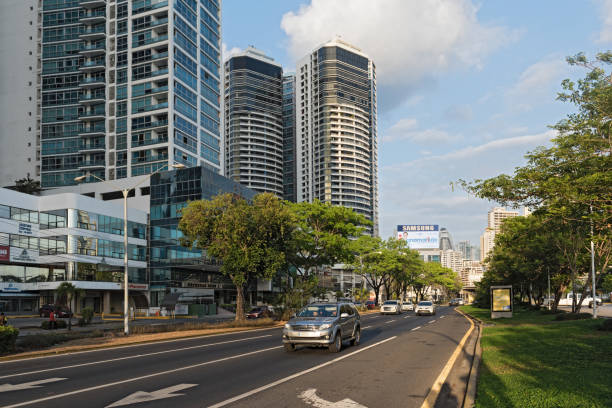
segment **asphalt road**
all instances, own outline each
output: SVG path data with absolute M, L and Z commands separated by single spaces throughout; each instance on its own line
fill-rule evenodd
M 110 406 L 165 407 L 172 405 L 183 407 L 330 407 L 340 408 L 387 407 L 420 407 L 434 382 L 470 326 L 469 321 L 451 308 L 440 307 L 436 316 L 416 316 L 411 312 L 396 316 L 362 315 L 362 340 L 360 346 L 350 347 L 346 342 L 340 354 L 329 353 L 326 349 L 304 348 L 288 354 L 282 347 L 280 329 L 263 329 L 254 331 L 163 342 L 0 363 L 0 406 L 67 407 L 106 407 Z

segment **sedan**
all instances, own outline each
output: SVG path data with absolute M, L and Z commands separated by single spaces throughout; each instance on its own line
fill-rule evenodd
M 464 305 L 464 300 L 461 298 L 454 298 L 456 299 L 452 299 L 449 303 L 450 306 L 459 306 Z
M 49 317 L 51 311 L 54 311 L 55 317 L 62 318 L 68 318 L 73 316 L 72 312 L 65 308 L 54 305 L 48 304 L 39 308 L 39 313 L 40 317 Z
M 403 304 L 402 302 L 401 309 L 403 311 L 412 311 L 414 310 L 414 306 L 412 302 L 404 302 Z
M 415 309 L 415 313 L 418 315 L 426 314 L 433 315 L 436 313 L 436 308 L 432 301 L 422 301 L 420 302 L 419 302 Z
M 249 319 L 254 319 L 267 317 L 271 317 L 272 313 L 270 309 L 266 306 L 260 306 L 262 307 L 257 307 L 252 309 L 246 314 L 246 318 Z
M 401 305 L 399 301 L 397 300 L 388 300 L 383 303 L 383 304 L 380 309 L 380 313 L 383 314 L 400 314 L 401 312 Z
M 369 300 L 367 300 L 365 305 L 368 310 L 372 310 L 376 308 L 376 304 L 375 301 Z

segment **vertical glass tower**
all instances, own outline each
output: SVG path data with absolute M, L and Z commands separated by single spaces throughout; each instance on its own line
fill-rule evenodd
M 283 122 L 282 101 L 283 95 L 281 66 L 255 48 L 249 47 L 245 52 L 231 57 L 225 64 L 225 80 L 224 85 L 225 103 L 225 176 L 258 192 L 271 192 L 283 198 Z
M 296 158 L 295 153 L 296 143 L 295 120 L 295 73 L 283 75 L 282 90 L 283 136 L 283 199 L 294 202 L 297 202 L 296 187 Z
M 220 51 L 221 45 L 220 0 L 43 0 L 41 95 L 42 120 L 41 133 L 41 181 L 44 188 L 76 184 L 73 178 L 90 172 L 103 179 L 116 179 L 152 173 L 167 164 L 181 163 L 189 167 L 202 165 L 220 174 L 221 169 L 220 130 Z
M 297 201 L 311 201 L 315 199 L 351 208 L 365 216 L 374 223 L 370 233 L 378 236 L 378 210 L 376 77 L 374 62 L 355 47 L 337 38 L 321 46 L 298 62 L 296 77 L 296 119 L 297 197 Z

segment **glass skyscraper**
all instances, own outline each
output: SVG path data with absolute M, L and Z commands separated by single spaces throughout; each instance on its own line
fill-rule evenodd
M 103 179 L 117 179 L 152 173 L 167 164 L 181 163 L 189 167 L 201 165 L 219 173 L 221 169 L 220 114 L 221 101 L 220 86 L 221 13 L 219 0 L 42 0 L 41 79 L 40 97 L 41 109 L 41 181 L 43 187 L 55 187 L 75 184 L 74 178 L 90 172 Z
M 297 202 L 296 187 L 296 139 L 295 116 L 295 73 L 283 75 L 282 90 L 283 136 L 283 199 L 294 202 Z
M 232 56 L 225 64 L 224 100 L 225 126 L 225 173 L 227 177 L 259 192 L 269 192 L 283 197 L 283 126 L 282 103 L 282 67 L 257 49 L 250 47 L 245 52 Z

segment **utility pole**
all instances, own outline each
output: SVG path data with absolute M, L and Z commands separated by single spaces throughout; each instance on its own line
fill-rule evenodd
M 590 225 L 591 239 L 590 243 L 591 255 L 591 260 L 592 282 L 592 286 L 593 308 L 593 318 L 597 318 L 597 307 L 596 288 L 595 265 L 594 253 L 593 230 L 593 220 L 591 219 Z M 592 206 L 590 207 L 591 216 L 593 212 Z

